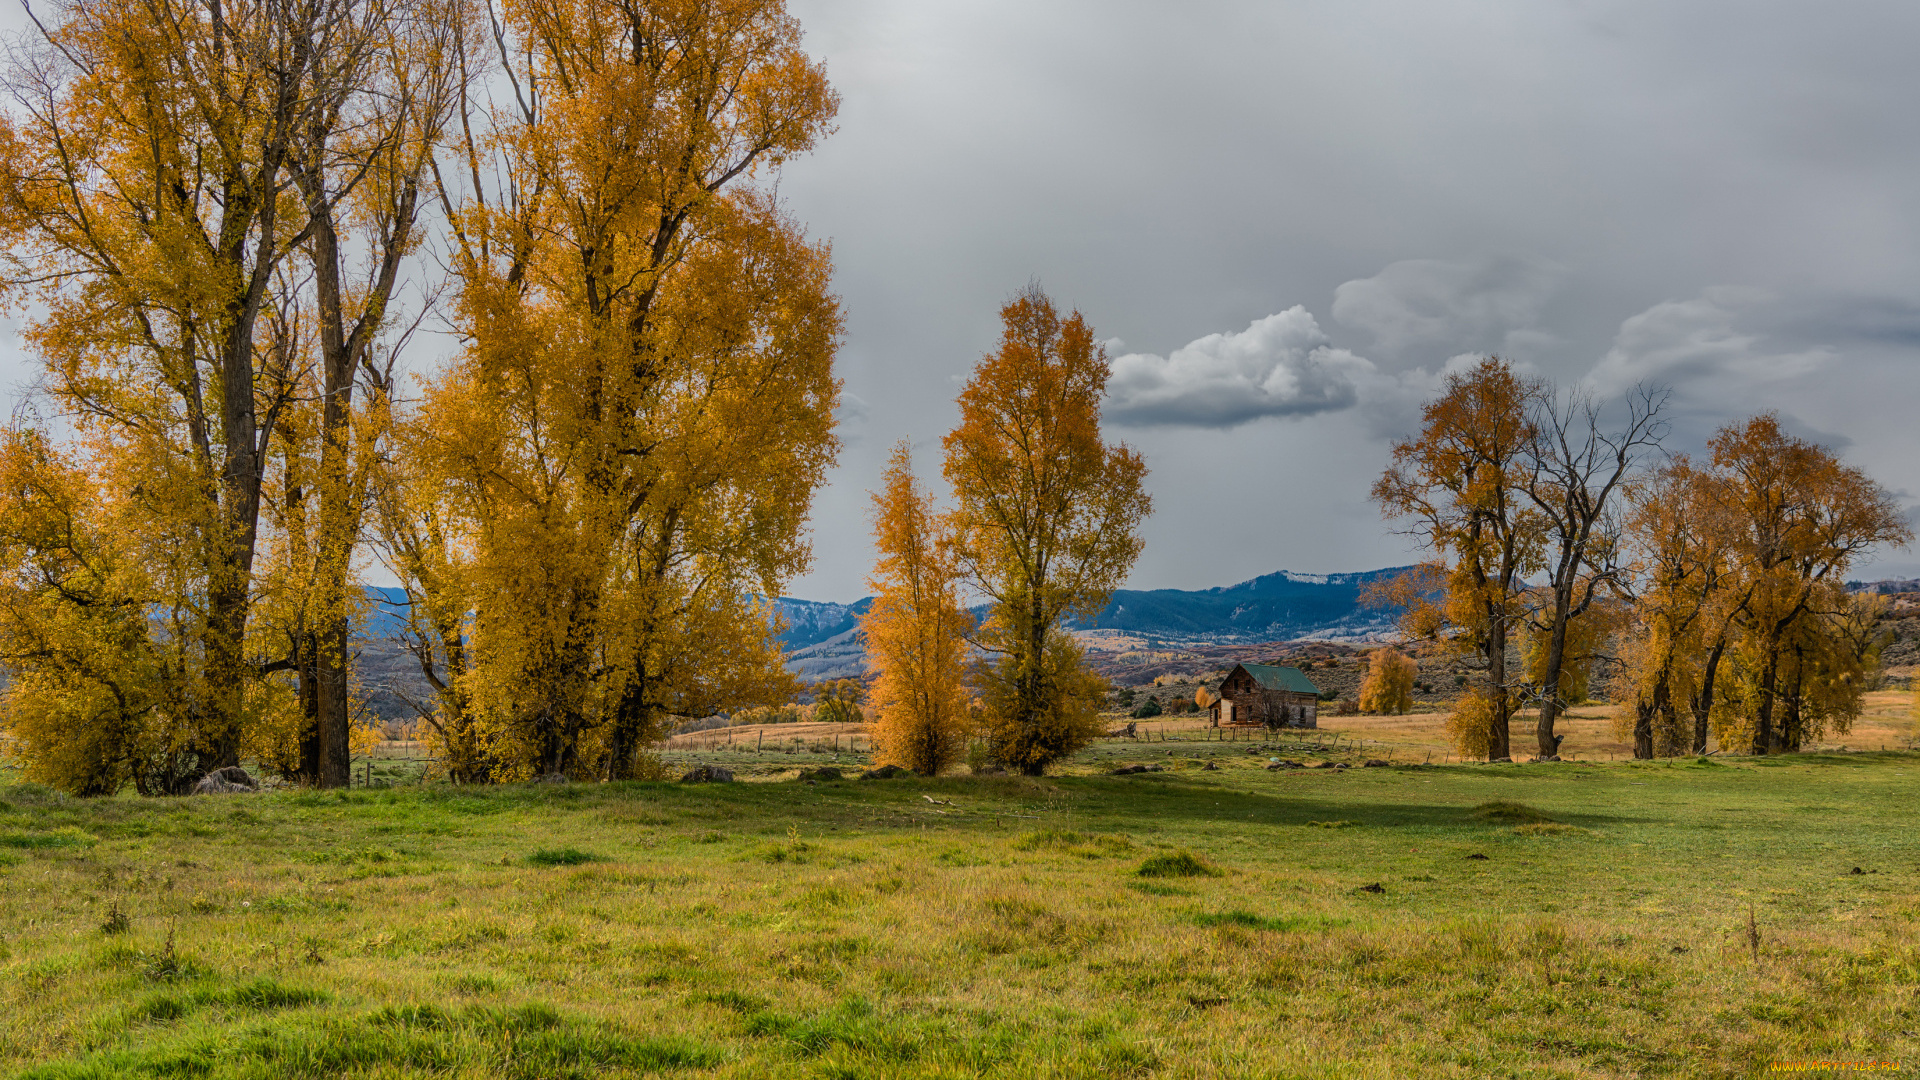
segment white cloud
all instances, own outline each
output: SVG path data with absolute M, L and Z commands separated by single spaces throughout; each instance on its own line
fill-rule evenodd
M 1692 300 L 1662 302 L 1623 321 L 1611 347 L 1584 380 L 1600 393 L 1615 393 L 1642 382 L 1677 384 L 1718 377 L 1770 382 L 1807 374 L 1835 358 L 1832 349 L 1822 346 L 1796 352 L 1775 352 L 1764 349 L 1761 335 L 1739 331 L 1735 324 L 1740 313 L 1772 299 L 1762 291 L 1729 287 L 1711 287 Z
M 1163 356 L 1141 353 L 1125 354 L 1113 360 L 1107 414 L 1120 423 L 1141 426 L 1163 425 L 1232 426 L 1266 416 L 1301 416 L 1348 408 L 1358 402 L 1358 383 L 1376 373 L 1370 361 L 1343 349 L 1332 348 L 1311 314 L 1299 305 L 1255 321 L 1243 332 L 1209 334 Z
M 1371 333 L 1379 350 L 1392 355 L 1412 350 L 1481 349 L 1526 353 L 1556 341 L 1533 326 L 1566 272 L 1558 265 L 1535 259 L 1489 258 L 1465 262 L 1419 259 L 1394 262 L 1373 277 L 1347 281 L 1336 288 L 1331 314 L 1339 324 Z

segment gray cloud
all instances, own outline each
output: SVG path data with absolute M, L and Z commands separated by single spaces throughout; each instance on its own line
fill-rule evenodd
M 1459 261 L 1415 259 L 1396 261 L 1372 277 L 1347 281 L 1335 289 L 1331 315 L 1339 324 L 1369 333 L 1379 350 L 1390 355 L 1447 348 L 1508 354 L 1536 352 L 1555 338 L 1537 328 L 1542 310 L 1566 276 L 1566 269 L 1545 260 L 1508 257 Z
M 1208 334 L 1163 356 L 1135 353 L 1114 357 L 1105 415 L 1124 425 L 1189 425 L 1229 427 L 1264 417 L 1302 416 L 1348 408 L 1358 402 L 1357 382 L 1374 374 L 1371 362 L 1343 349 L 1332 348 L 1312 315 L 1299 305 L 1254 321 L 1244 331 Z
M 1610 349 L 1587 376 L 1586 383 L 1602 393 L 1615 393 L 1642 382 L 1674 384 L 1713 379 L 1753 382 L 1777 382 L 1808 374 L 1836 359 L 1834 351 L 1823 346 L 1781 352 L 1767 347 L 1761 335 L 1736 328 L 1741 313 L 1769 302 L 1770 295 L 1755 289 L 1710 287 L 1691 300 L 1662 302 L 1623 321 Z

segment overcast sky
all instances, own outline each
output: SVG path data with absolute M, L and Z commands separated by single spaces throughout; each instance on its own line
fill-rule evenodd
M 857 598 L 870 557 L 863 512 L 888 445 L 907 436 L 932 474 L 959 381 L 997 338 L 997 307 L 1030 278 L 1089 318 L 1116 358 L 1108 431 L 1146 453 L 1155 505 L 1134 587 L 1208 587 L 1279 569 L 1315 572 L 1370 569 L 1414 558 L 1365 498 L 1394 438 L 1410 433 L 1423 397 L 1452 358 L 1497 351 L 1556 379 L 1615 394 L 1645 379 L 1675 387 L 1673 446 L 1698 447 L 1717 425 L 1772 408 L 1798 433 L 1829 443 L 1912 505 L 1920 499 L 1920 235 L 1920 5 L 1901 3 L 1452 2 L 1062 2 L 793 0 L 844 101 L 837 133 L 782 181 L 790 211 L 832 244 L 846 311 L 844 453 L 816 512 L 816 569 L 790 590 L 809 599 Z M 1891 551 L 1867 576 L 1920 574 L 1920 556 Z
M 815 505 L 815 571 L 789 586 L 791 596 L 848 601 L 865 594 L 868 494 L 891 442 L 910 437 L 931 477 L 960 382 L 997 337 L 997 308 L 1031 279 L 1088 317 L 1115 357 L 1108 432 L 1146 454 L 1155 509 L 1132 586 L 1202 588 L 1282 569 L 1322 573 L 1402 564 L 1417 557 L 1381 520 L 1365 493 L 1449 361 L 1496 351 L 1555 379 L 1615 394 L 1645 379 L 1674 386 L 1674 447 L 1696 448 L 1719 424 L 1775 408 L 1794 431 L 1830 444 L 1912 505 L 1920 501 L 1920 235 L 1920 5 L 1909 3 L 1433 2 L 790 0 L 844 100 L 837 134 L 785 172 L 780 191 L 812 235 L 830 239 L 848 322 L 840 364 L 847 394 L 840 465 Z M 1920 554 L 1891 551 L 1855 577 L 1920 575 Z M 7 355 L 0 376 L 17 382 L 27 363 Z

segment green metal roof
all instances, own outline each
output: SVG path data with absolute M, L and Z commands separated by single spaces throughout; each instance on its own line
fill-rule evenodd
M 1250 674 L 1260 686 L 1266 689 L 1316 695 L 1320 693 L 1319 689 L 1299 668 L 1254 664 L 1238 665 Z

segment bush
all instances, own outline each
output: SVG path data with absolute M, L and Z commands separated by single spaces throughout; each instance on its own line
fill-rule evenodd
M 1414 661 L 1397 650 L 1383 647 L 1374 651 L 1370 656 L 1368 673 L 1360 690 L 1359 709 L 1372 714 L 1405 714 L 1411 707 L 1417 667 Z
M 1130 715 L 1135 719 L 1143 719 L 1161 715 L 1162 709 L 1157 699 L 1148 698 L 1145 702 L 1133 710 Z
M 552 867 L 559 866 L 572 866 L 601 860 L 599 856 L 571 847 L 559 849 L 545 849 L 539 850 L 530 855 L 527 860 L 532 865 Z
M 1188 852 L 1182 850 L 1151 857 L 1143 861 L 1135 873 L 1141 877 L 1220 877 L 1223 872 Z

